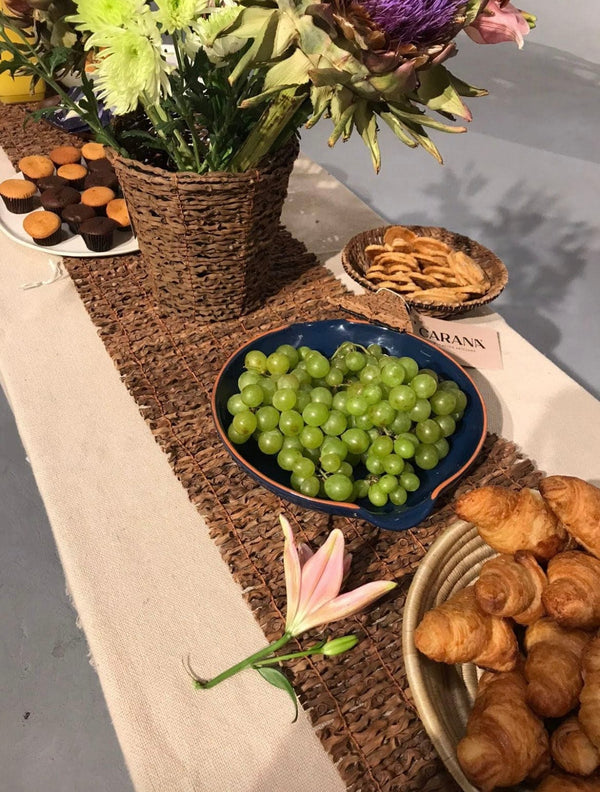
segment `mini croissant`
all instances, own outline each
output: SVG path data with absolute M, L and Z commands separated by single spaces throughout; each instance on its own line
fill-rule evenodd
M 600 751 L 600 635 L 591 640 L 587 645 L 583 654 L 582 667 L 584 683 L 580 696 L 580 709 L 577 717 L 583 729 L 596 748 Z
M 580 630 L 567 630 L 561 627 L 550 618 L 544 617 L 527 628 L 525 636 L 525 646 L 527 653 L 525 668 L 525 676 L 527 680 L 527 703 L 541 717 L 561 717 L 567 714 L 577 705 L 583 682 L 581 671 L 581 655 L 591 636 Z
M 566 551 L 555 556 L 548 564 L 547 573 L 549 583 L 542 595 L 542 600 L 547 612 L 553 619 L 566 628 L 592 630 L 600 625 L 600 560 L 581 551 Z
M 537 777 L 549 769 L 550 763 L 548 735 L 541 720 L 526 706 L 526 684 L 521 672 L 516 670 L 508 673 L 486 673 L 481 677 L 473 709 L 468 719 L 466 736 L 458 743 L 457 750 L 458 761 L 467 778 L 484 792 L 500 787 L 511 786 L 519 783 L 527 777 Z
M 474 587 L 478 603 L 484 612 L 501 617 L 511 617 L 519 624 L 530 624 L 539 619 L 544 613 L 541 596 L 548 579 L 531 552 L 519 551 L 513 556 L 503 554 L 491 559 L 484 564 Z
M 581 778 L 576 776 L 552 772 L 550 775 L 546 776 L 540 785 L 536 788 L 536 792 L 600 792 L 600 778 Z
M 562 476 L 552 476 L 542 480 L 539 487 L 545 501 L 575 539 L 593 555 L 600 559 L 600 489 L 576 477 Z
M 526 488 L 516 492 L 498 486 L 486 486 L 473 490 L 460 497 L 455 503 L 455 511 L 459 517 L 474 524 L 483 540 L 499 553 L 512 554 L 519 550 L 530 550 L 538 559 L 547 560 L 563 548 L 567 540 L 567 534 L 558 519 L 547 506 L 538 492 Z
M 500 671 L 507 671 L 514 668 L 518 657 L 518 649 L 515 634 L 508 621 L 488 615 L 481 610 L 477 603 L 473 586 L 469 586 L 454 595 L 444 603 L 426 613 L 414 633 L 414 645 L 424 654 L 435 661 L 452 664 L 472 662 L 484 668 Z
M 553 760 L 566 772 L 582 776 L 589 776 L 600 766 L 600 755 L 583 730 L 576 716 L 571 716 L 559 725 L 553 733 L 551 739 L 551 751 Z

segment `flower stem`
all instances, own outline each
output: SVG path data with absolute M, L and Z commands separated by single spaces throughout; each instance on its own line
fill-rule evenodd
M 316 654 L 322 654 L 322 649 L 325 644 L 325 640 L 302 651 L 275 656 L 264 659 L 254 663 L 251 667 L 256 668 L 265 666 L 278 664 L 279 662 L 296 659 Z
M 292 638 L 291 634 L 286 632 L 277 640 L 226 670 L 209 680 L 204 680 L 196 679 L 194 684 L 197 689 L 208 689 L 213 687 L 230 677 L 266 658 L 289 642 Z

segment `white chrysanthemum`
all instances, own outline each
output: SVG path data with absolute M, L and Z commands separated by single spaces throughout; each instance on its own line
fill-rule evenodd
M 206 17 L 198 20 L 193 27 L 193 31 L 187 34 L 185 45 L 190 56 L 199 49 L 204 49 L 212 63 L 218 63 L 243 47 L 247 40 L 232 35 L 224 36 L 219 38 L 220 34 L 232 24 L 240 14 L 242 8 L 236 4 L 215 9 Z
M 160 40 L 154 40 L 136 30 L 116 29 L 109 45 L 101 51 L 98 66 L 94 80 L 99 90 L 98 95 L 108 107 L 112 108 L 118 116 L 134 110 L 140 101 L 146 104 L 158 104 L 162 95 L 168 94 L 170 90 L 168 75 L 171 68 L 161 55 Z
M 190 27 L 209 6 L 209 0 L 156 0 L 157 10 L 154 16 L 164 32 L 169 33 L 185 30 Z
M 148 11 L 145 0 L 75 0 L 78 13 L 68 18 L 79 30 L 102 35 L 112 35 L 113 28 L 126 27 Z

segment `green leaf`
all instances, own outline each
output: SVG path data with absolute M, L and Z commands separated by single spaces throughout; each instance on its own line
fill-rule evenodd
M 403 123 L 391 112 L 386 111 L 384 112 L 380 112 L 380 116 L 388 125 L 399 139 L 406 145 L 412 148 L 417 148 L 419 144 L 414 138 L 409 135 Z
M 428 69 L 419 72 L 420 85 L 416 92 L 418 100 L 433 110 L 441 110 L 471 121 L 471 114 L 453 85 L 448 70 L 443 66 L 438 64 Z
M 478 14 L 482 5 L 487 1 L 485 0 L 468 0 L 465 10 L 465 21 L 464 25 L 467 26 L 471 24 Z
M 291 684 L 285 675 L 279 670 L 272 667 L 260 667 L 256 669 L 261 676 L 270 684 L 277 688 L 287 692 L 293 703 L 295 710 L 295 715 L 292 722 L 296 722 L 298 715 L 298 706 L 297 697 Z
M 378 130 L 375 115 L 372 110 L 368 107 L 366 102 L 360 102 L 357 106 L 353 120 L 360 135 L 370 151 L 373 164 L 376 173 L 379 173 L 381 162 L 381 156 L 377 138 L 377 134 Z
M 471 97 L 479 97 L 487 95 L 488 91 L 485 89 L 473 86 L 461 80 L 455 76 L 449 73 L 450 79 L 453 86 L 459 95 Z
M 297 85 L 301 85 L 309 81 L 308 72 L 310 68 L 310 62 L 300 50 L 296 49 L 290 57 L 272 66 L 267 73 L 264 83 L 264 89 L 267 91 L 278 87 L 282 88 Z
M 448 133 L 463 133 L 467 131 L 465 127 L 461 126 L 452 126 L 439 121 L 426 115 L 415 108 L 414 110 L 407 110 L 394 103 L 389 103 L 390 111 L 400 119 L 404 121 L 417 124 Z

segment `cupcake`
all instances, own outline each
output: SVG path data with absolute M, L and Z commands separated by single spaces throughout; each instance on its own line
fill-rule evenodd
M 48 155 L 57 168 L 63 165 L 70 164 L 78 164 L 81 160 L 81 150 L 74 146 L 67 145 L 54 148 Z
M 33 210 L 33 197 L 36 191 L 36 187 L 32 182 L 22 179 L 10 179 L 3 181 L 0 185 L 0 194 L 8 211 L 12 213 L 22 214 Z
M 43 246 L 49 246 L 58 244 L 61 240 L 61 220 L 59 216 L 53 212 L 41 211 L 36 211 L 26 216 L 23 222 L 23 227 L 26 233 L 30 236 L 36 244 Z
M 87 161 L 87 166 L 90 173 L 94 173 L 100 171 L 108 171 L 114 173 L 114 167 L 106 157 L 101 159 L 95 160 L 91 160 Z
M 40 201 L 43 208 L 47 211 L 53 212 L 62 216 L 63 209 L 71 204 L 76 204 L 80 202 L 80 192 L 73 188 L 68 186 L 62 186 L 64 187 L 52 188 L 41 193 Z
M 19 160 L 18 165 L 19 169 L 23 174 L 26 179 L 36 184 L 39 179 L 50 176 L 54 173 L 54 165 L 52 161 L 49 157 L 42 155 L 25 156 Z
M 109 218 L 96 216 L 81 223 L 79 231 L 87 247 L 94 252 L 105 252 L 111 249 L 113 246 L 114 231 L 116 230 L 116 223 Z
M 96 216 L 95 209 L 77 202 L 76 204 L 71 204 L 65 207 L 62 212 L 62 220 L 68 224 L 69 228 L 73 234 L 78 234 L 81 223 Z
M 88 189 L 81 193 L 81 203 L 85 205 L 89 206 L 95 210 L 96 214 L 101 215 L 106 215 L 106 205 L 116 197 L 114 191 L 107 187 L 100 186 L 96 186 Z
M 40 192 L 40 193 L 46 190 L 51 189 L 62 187 L 67 185 L 67 180 L 61 177 L 56 175 L 52 175 L 39 180 L 38 179 L 37 186 Z
M 95 162 L 101 160 L 106 160 L 106 155 L 104 146 L 101 144 L 93 142 L 89 142 L 82 145 L 81 153 L 89 167 L 91 162 Z
M 100 170 L 90 171 L 86 177 L 84 183 L 84 189 L 100 186 L 109 188 L 117 193 L 119 189 L 119 183 L 116 174 L 114 170 L 102 169 Z
M 106 216 L 115 221 L 119 230 L 126 231 L 131 228 L 131 222 L 127 207 L 124 199 L 120 198 L 116 198 L 109 202 L 106 207 Z
M 87 168 L 79 164 L 65 164 L 58 168 L 57 173 L 62 178 L 66 179 L 68 185 L 76 189 L 82 189 L 84 181 L 87 174 Z

